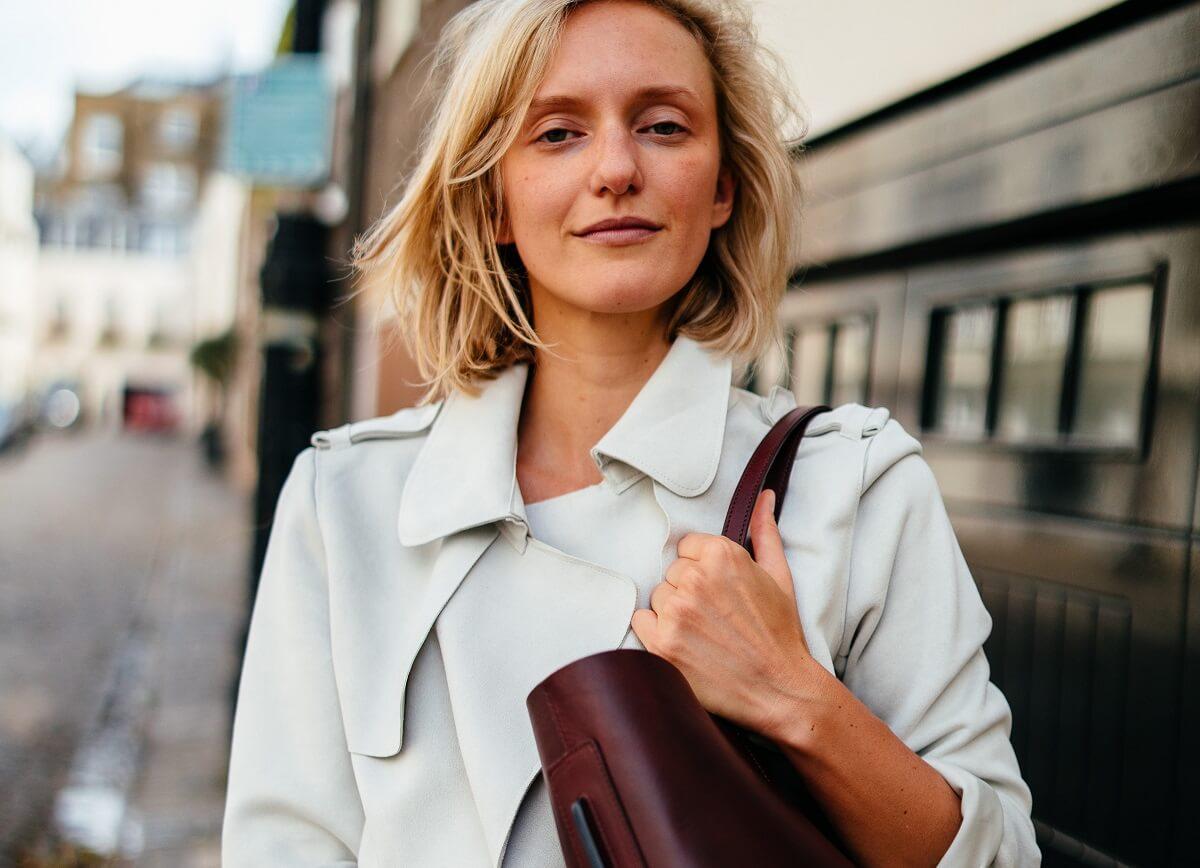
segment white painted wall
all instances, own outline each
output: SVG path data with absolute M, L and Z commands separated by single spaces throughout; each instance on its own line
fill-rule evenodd
M 380 0 L 377 6 L 377 14 L 375 42 L 372 60 L 372 72 L 378 82 L 387 78 L 416 35 L 421 13 L 421 0 Z
M 238 287 L 243 227 L 249 205 L 250 187 L 234 176 L 214 170 L 207 178 L 192 227 L 190 260 L 194 287 L 193 308 L 193 327 L 196 338 L 203 339 L 218 335 L 233 325 L 237 313 Z
M 129 252 L 79 249 L 42 248 L 37 269 L 38 321 L 36 329 L 38 344 L 32 374 L 33 386 L 40 390 L 59 380 L 78 382 L 85 411 L 94 421 L 114 430 L 120 426 L 121 398 L 125 384 L 174 390 L 185 427 L 195 427 L 193 378 L 187 359 L 194 337 L 193 285 L 187 259 Z M 60 334 L 51 329 L 61 310 L 65 327 Z M 151 344 L 150 337 L 158 329 L 166 339 L 161 345 Z M 117 336 L 110 344 L 101 340 L 109 327 Z
M 809 117 L 810 137 L 830 130 L 920 90 L 943 81 L 1116 4 L 1111 0 L 905 0 L 896 3 L 889 0 L 752 0 L 763 43 L 781 55 Z
M 0 407 L 18 402 L 26 394 L 34 345 L 33 329 L 36 303 L 35 272 L 38 251 L 37 232 L 32 213 L 34 174 L 31 164 L 11 142 L 0 137 Z

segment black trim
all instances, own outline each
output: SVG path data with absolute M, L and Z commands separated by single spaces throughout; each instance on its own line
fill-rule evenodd
M 950 308 L 939 307 L 932 310 L 929 315 L 929 328 L 926 352 L 925 371 L 925 379 L 923 384 L 920 417 L 923 432 L 935 429 L 938 416 L 945 352 L 945 337 Z
M 1149 455 L 1154 414 L 1157 403 L 1161 348 L 1164 333 L 1163 322 L 1168 281 L 1169 264 L 1162 262 L 1154 270 L 1149 277 L 1152 286 L 1151 325 L 1150 342 L 1148 348 L 1149 356 L 1143 392 L 1139 453 L 1140 459 L 1145 460 Z
M 1081 285 L 1076 289 L 1073 301 L 1072 316 L 1067 353 L 1061 382 L 1058 427 L 1059 437 L 1068 438 L 1073 430 L 1078 406 L 1079 388 L 1082 377 L 1083 350 L 1085 338 L 1087 315 L 1094 288 L 1090 285 Z
M 1009 310 L 1011 305 L 1011 298 L 1002 297 L 994 300 L 992 306 L 994 316 L 988 387 L 986 400 L 984 437 L 991 438 L 995 436 L 1004 376 L 1004 359 L 1007 339 Z
M 1200 176 L 1141 190 L 1130 194 L 1023 217 L 1012 221 L 944 235 L 885 250 L 834 261 L 828 264 L 807 263 L 795 271 L 790 282 L 802 290 L 806 285 L 933 263 L 947 263 L 972 259 L 995 252 L 1010 252 L 1015 249 L 1034 249 L 1082 240 L 1092 241 L 1140 230 L 1148 231 L 1191 224 L 1200 219 Z
M 832 401 L 832 392 L 835 381 L 835 372 L 837 337 L 839 329 L 840 317 L 830 321 L 826 327 L 826 359 L 822 401 L 823 404 L 830 405 Z

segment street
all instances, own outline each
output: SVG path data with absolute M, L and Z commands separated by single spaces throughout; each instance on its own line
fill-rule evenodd
M 0 781 L 0 861 L 39 865 L 74 864 L 80 853 L 97 853 L 120 865 L 217 865 L 229 721 L 229 702 L 244 614 L 250 530 L 246 500 L 203 466 L 197 446 L 186 439 L 86 434 L 38 435 L 22 449 L 0 453 Z

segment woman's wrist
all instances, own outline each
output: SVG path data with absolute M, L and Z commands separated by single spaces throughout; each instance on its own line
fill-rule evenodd
M 814 756 L 821 739 L 821 735 L 835 718 L 836 709 L 845 703 L 845 697 L 850 693 L 837 678 L 811 657 L 807 657 L 776 684 L 776 692 L 760 732 L 781 747 L 791 748 L 793 752 L 802 756 Z

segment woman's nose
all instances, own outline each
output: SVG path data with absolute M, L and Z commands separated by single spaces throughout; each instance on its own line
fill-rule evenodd
M 616 195 L 623 195 L 640 189 L 642 182 L 637 145 L 631 132 L 626 129 L 610 129 L 597 135 L 598 140 L 594 149 L 595 159 L 591 181 L 591 193 L 601 196 L 606 190 Z

